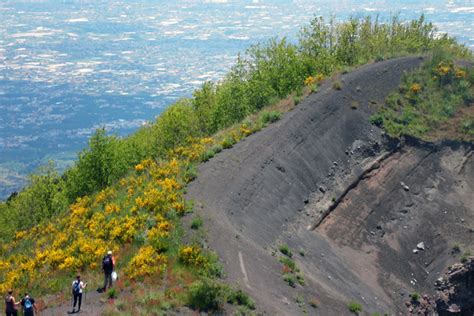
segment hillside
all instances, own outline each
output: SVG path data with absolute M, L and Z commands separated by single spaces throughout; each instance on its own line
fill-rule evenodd
M 448 265 L 458 260 L 451 253 L 455 243 L 463 249 L 473 246 L 472 226 L 474 222 L 472 195 L 474 189 L 472 143 L 451 142 L 435 145 L 410 140 L 403 144 L 386 136 L 383 130 L 369 123 L 369 118 L 390 93 L 396 89 L 404 72 L 413 70 L 422 63 L 422 58 L 408 57 L 368 65 L 341 77 L 342 89 L 336 91 L 329 82 L 322 86 L 320 92 L 309 97 L 277 123 L 250 137 L 201 166 L 197 180 L 189 186 L 187 198 L 195 201 L 197 211 L 205 220 L 209 245 L 223 260 L 228 282 L 237 283 L 248 291 L 263 312 L 292 315 L 302 314 L 339 315 L 351 314 L 346 306 L 352 301 L 362 304 L 364 311 L 384 313 L 407 313 L 404 302 L 409 300 L 409 294 L 434 292 L 432 285 Z M 287 251 L 283 245 L 287 245 L 304 282 L 288 285 L 288 279 L 293 272 L 280 262 Z M 421 241 L 426 249 L 413 253 Z
M 433 26 L 422 18 L 405 23 L 393 18 L 389 24 L 367 18 L 338 23 L 315 17 L 301 32 L 297 45 L 283 38 L 250 47 L 221 81 L 204 83 L 190 98 L 180 99 L 149 124 L 124 139 L 106 133 L 104 128 L 97 130 L 72 167 L 58 175 L 53 162 L 31 178 L 31 185 L 0 203 L 0 291 L 32 292 L 43 314 L 64 314 L 70 307 L 70 284 L 77 274 L 90 283 L 88 299 L 83 315 L 137 315 L 204 312 L 249 315 L 264 312 L 271 314 L 346 314 L 350 312 L 406 312 L 404 305 L 411 295 L 414 304 L 419 302 L 419 292 L 432 294 L 431 284 L 452 262 L 468 262 L 472 245 L 472 145 L 474 133 L 472 53 L 448 36 L 438 36 Z M 104 293 L 94 292 L 102 282 L 101 259 L 110 249 L 115 255 L 120 279 Z

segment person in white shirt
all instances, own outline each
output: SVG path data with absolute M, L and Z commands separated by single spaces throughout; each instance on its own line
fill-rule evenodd
M 72 292 L 74 300 L 72 313 L 79 312 L 81 308 L 82 298 L 83 289 L 86 288 L 87 284 L 82 281 L 80 275 L 77 275 L 76 279 L 72 283 Z M 77 302 L 78 303 L 78 307 L 77 311 L 75 310 L 76 306 Z

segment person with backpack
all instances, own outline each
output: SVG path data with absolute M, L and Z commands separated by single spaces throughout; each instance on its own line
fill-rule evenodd
M 110 287 L 111 289 L 113 280 L 112 279 L 112 272 L 114 271 L 115 265 L 115 260 L 113 256 L 112 255 L 112 251 L 109 250 L 107 254 L 103 259 L 102 264 L 102 268 L 104 272 L 104 285 L 102 291 L 105 292 L 107 288 L 107 284 L 109 285 L 109 289 Z
M 72 292 L 74 300 L 73 303 L 73 308 L 72 313 L 80 312 L 82 300 L 83 289 L 86 288 L 87 284 L 82 281 L 80 275 L 77 275 L 76 279 L 72 283 Z M 77 302 L 78 303 L 78 307 L 77 311 L 75 310 L 76 306 Z
M 23 315 L 26 316 L 33 316 L 38 313 L 37 310 L 36 303 L 35 305 L 35 300 L 27 293 L 26 292 L 22 300 L 21 301 L 21 305 L 23 309 Z
M 7 296 L 5 298 L 6 312 L 6 316 L 16 316 L 18 315 L 16 306 L 20 304 L 20 302 L 16 302 L 14 297 L 13 294 L 13 290 L 10 289 L 8 292 Z

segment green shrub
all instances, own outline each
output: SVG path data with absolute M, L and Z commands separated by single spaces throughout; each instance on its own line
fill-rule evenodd
M 117 296 L 117 290 L 114 288 L 110 288 L 107 292 L 107 297 L 110 299 L 115 299 Z
M 288 285 L 294 288 L 295 286 L 296 288 L 296 278 L 293 274 L 287 273 L 288 274 L 284 274 L 283 277 L 284 281 L 288 283 Z
M 361 312 L 362 312 L 362 305 L 354 301 L 350 301 L 348 305 L 348 308 L 351 313 L 358 314 Z
M 296 278 L 298 282 L 301 286 L 304 286 L 305 285 L 305 281 L 303 275 L 301 273 L 297 273 L 299 274 L 296 274 Z
M 197 230 L 198 229 L 203 225 L 203 221 L 201 217 L 197 217 L 193 219 L 191 223 L 191 229 Z
M 420 298 L 421 297 L 419 293 L 413 292 L 415 293 L 410 294 L 410 297 L 413 302 L 418 302 Z
M 300 294 L 299 294 L 295 297 L 295 301 L 299 308 L 303 308 L 305 306 L 305 302 L 304 297 Z
M 232 136 L 228 136 L 226 137 L 225 137 L 221 143 L 221 144 L 224 149 L 228 149 L 233 147 L 233 146 L 236 142 L 236 141 Z
M 265 125 L 268 124 L 273 123 L 281 119 L 282 113 L 277 111 L 267 111 L 262 113 L 260 118 L 262 123 Z
M 474 136 L 474 119 L 465 119 L 461 121 L 460 129 L 462 133 L 470 136 Z
M 291 258 L 293 255 L 291 251 L 288 246 L 289 245 L 283 244 L 281 245 L 280 245 L 279 249 L 281 253 Z
M 199 136 L 203 133 L 199 129 L 198 119 L 195 112 L 193 111 L 192 102 L 188 99 L 182 99 L 169 107 L 162 113 L 158 117 L 156 122 L 153 126 L 156 143 L 155 145 L 158 152 L 164 155 L 170 149 L 187 144 L 190 138 Z
M 184 172 L 184 176 L 183 177 L 186 182 L 187 183 L 188 183 L 196 179 L 198 172 L 197 174 L 197 170 L 194 164 L 188 164 Z
M 211 149 L 215 154 L 220 153 L 223 149 L 222 145 L 221 144 L 217 144 L 213 146 L 212 145 Z
M 215 156 L 215 154 L 214 150 L 210 149 L 208 150 L 201 155 L 200 160 L 203 162 L 207 162 L 207 161 Z
M 239 289 L 240 290 L 232 291 L 231 289 L 231 291 L 227 297 L 227 302 L 231 304 L 245 306 L 250 309 L 255 309 L 255 303 L 248 295 L 248 294 Z
M 298 271 L 297 266 L 296 268 L 296 263 L 288 257 L 282 257 L 278 260 L 292 271 Z
M 223 305 L 225 301 L 224 298 L 224 293 L 221 285 L 215 281 L 207 279 L 203 279 L 192 284 L 189 289 L 187 301 L 187 305 L 193 309 L 201 311 L 218 311 Z

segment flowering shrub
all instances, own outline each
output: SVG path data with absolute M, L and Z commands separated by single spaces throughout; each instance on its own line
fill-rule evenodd
M 146 276 L 164 272 L 166 268 L 167 261 L 167 257 L 162 254 L 158 254 L 152 246 L 147 246 L 140 248 L 136 255 L 132 258 L 127 268 L 127 273 L 130 278 L 134 279 Z
M 420 92 L 422 88 L 420 84 L 416 83 L 413 83 L 410 87 L 410 92 L 413 92 L 411 93 L 416 94 Z
M 134 166 L 136 172 L 120 180 L 115 187 L 108 187 L 100 191 L 94 196 L 85 196 L 77 199 L 69 208 L 69 212 L 61 214 L 49 222 L 35 226 L 28 230 L 16 232 L 14 241 L 9 247 L 23 247 L 25 256 L 13 255 L 2 257 L 0 261 L 0 290 L 5 292 L 8 288 L 22 286 L 40 281 L 47 273 L 51 279 L 56 274 L 64 273 L 68 274 L 77 270 L 100 269 L 101 259 L 109 249 L 119 253 L 122 245 L 133 242 L 140 235 L 145 236 L 145 243 L 126 265 L 126 274 L 132 279 L 160 273 L 166 268 L 168 257 L 163 251 L 167 250 L 168 241 L 177 225 L 178 218 L 173 218 L 174 214 L 182 215 L 185 211 L 185 205 L 182 193 L 185 181 L 183 177 L 187 166 L 198 160 L 202 153 L 216 142 L 213 138 L 193 139 L 189 146 L 180 147 L 171 152 L 168 160 L 158 162 L 148 159 Z M 195 248 L 193 255 L 186 262 L 193 265 L 198 265 L 206 261 L 199 248 Z M 245 133 L 237 129 L 234 133 L 241 135 Z
M 305 86 L 311 86 L 315 84 L 316 83 L 316 79 L 312 76 L 308 76 L 304 81 Z
M 179 260 L 183 263 L 189 265 L 195 266 L 197 267 L 202 266 L 207 262 L 206 258 L 202 255 L 200 247 L 193 245 L 195 246 L 184 246 L 180 248 L 179 253 Z

